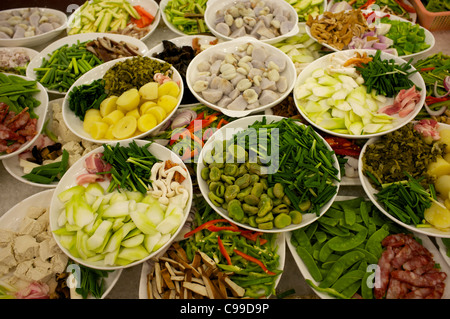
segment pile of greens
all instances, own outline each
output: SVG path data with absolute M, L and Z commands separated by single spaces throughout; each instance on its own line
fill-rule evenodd
M 441 12 L 450 11 L 450 0 L 421 0 L 423 4 L 425 7 L 425 9 L 431 12 Z

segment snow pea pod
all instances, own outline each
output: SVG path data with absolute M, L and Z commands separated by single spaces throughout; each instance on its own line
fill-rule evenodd
M 365 275 L 365 271 L 359 270 L 352 270 L 354 271 L 349 271 L 340 277 L 331 287 L 332 288 L 339 292 L 342 292 L 347 288 L 352 285 L 356 282 L 361 280 L 364 276 Z M 360 285 L 358 282 L 358 289 Z
M 381 257 L 382 249 L 381 241 L 387 236 L 389 235 L 389 230 L 388 226 L 382 226 L 382 227 L 373 233 L 368 239 L 365 245 L 365 249 L 374 255 L 379 259 Z
M 330 287 L 344 272 L 347 269 L 358 261 L 362 260 L 365 256 L 363 253 L 355 250 L 349 252 L 342 256 L 336 261 L 328 272 L 324 279 L 319 285 L 319 287 L 324 288 Z
M 306 267 L 315 281 L 322 281 L 323 278 L 318 266 L 311 254 L 303 247 L 301 246 L 297 246 L 296 251 L 303 261 Z
M 370 276 L 372 276 L 374 272 L 373 271 L 369 272 L 370 271 L 366 272 L 361 281 L 361 295 L 363 299 L 373 299 L 373 289 L 369 286 L 368 281 Z
M 366 238 L 368 233 L 368 228 L 364 228 L 355 234 L 357 235 L 353 235 L 346 237 L 339 237 L 341 236 L 333 237 L 329 242 L 330 248 L 336 251 L 345 251 L 350 250 L 355 248 L 364 242 Z
M 331 288 L 325 288 L 315 285 L 311 280 L 307 279 L 306 278 L 306 282 L 314 289 L 320 292 L 325 293 L 331 296 L 341 299 L 348 299 L 350 298 L 345 295 L 336 291 L 335 289 Z

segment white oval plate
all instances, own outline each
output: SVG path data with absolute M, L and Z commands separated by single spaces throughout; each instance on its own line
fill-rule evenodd
M 233 136 L 235 134 L 246 129 L 257 121 L 261 121 L 265 117 L 268 123 L 277 122 L 283 119 L 285 117 L 262 115 L 254 115 L 244 118 L 235 120 L 230 123 L 225 125 L 218 130 L 208 139 L 198 157 L 197 166 L 197 179 L 200 190 L 207 203 L 220 215 L 243 228 L 249 229 L 254 231 L 278 233 L 287 232 L 304 227 L 315 221 L 327 211 L 334 201 L 339 190 L 340 184 L 341 183 L 335 182 L 337 187 L 336 194 L 326 204 L 321 207 L 319 217 L 314 213 L 308 213 L 302 214 L 302 221 L 298 224 L 292 224 L 282 229 L 276 228 L 265 230 L 253 227 L 248 224 L 241 223 L 234 220 L 228 216 L 228 211 L 220 207 L 215 206 L 209 198 L 209 187 L 206 181 L 201 178 L 201 170 L 205 167 L 203 159 L 206 152 L 213 150 L 214 146 L 214 141 L 219 141 L 230 140 Z M 340 180 L 340 168 L 336 156 L 334 155 L 334 167 L 338 169 L 339 173 L 338 177 Z M 324 143 L 330 151 L 332 149 L 325 140 Z
M 363 166 L 362 159 L 366 150 L 368 145 L 375 143 L 379 138 L 370 138 L 363 147 L 358 161 L 358 172 L 362 187 L 369 198 L 375 206 L 389 218 L 398 224 L 407 229 L 414 232 L 433 237 L 437 237 L 450 238 L 450 230 L 446 231 L 440 230 L 434 227 L 428 227 L 418 228 L 413 225 L 410 225 L 402 222 L 394 216 L 387 212 L 383 207 L 377 200 L 375 194 L 379 192 L 372 186 L 368 177 L 363 174 Z M 438 124 L 450 128 L 450 125 L 442 123 Z
M 113 143 L 120 140 L 110 140 L 106 139 L 98 140 L 92 138 L 83 128 L 83 122 L 76 116 L 74 112 L 70 110 L 69 105 L 70 92 L 76 87 L 85 84 L 91 84 L 94 80 L 102 78 L 105 74 L 113 65 L 117 63 L 134 57 L 126 57 L 107 62 L 94 68 L 86 73 L 76 81 L 71 87 L 64 98 L 62 110 L 63 118 L 66 125 L 74 134 L 83 139 L 91 142 L 100 144 L 107 143 Z M 168 114 L 164 120 L 152 129 L 148 131 L 121 141 L 130 141 L 134 139 L 142 138 L 157 130 L 164 125 L 177 110 L 181 102 L 181 98 L 179 98 L 178 104 L 175 107 L 170 114 Z M 180 97 L 183 95 L 184 91 L 184 86 L 179 73 L 175 68 L 171 67 L 173 74 L 172 79 L 178 83 L 180 83 Z M 158 61 L 163 62 L 162 60 L 151 58 Z
M 445 280 L 446 287 L 442 299 L 450 299 L 450 289 L 449 285 L 450 281 L 450 277 L 448 276 L 450 273 L 450 267 L 446 264 L 441 255 L 438 251 L 436 247 L 430 239 L 430 238 L 421 234 L 415 233 L 414 235 L 422 240 L 422 245 L 430 251 L 433 255 L 435 262 L 441 266 L 441 270 L 448 274 Z M 292 233 L 286 233 L 286 239 L 287 245 L 293 257 L 296 264 L 304 278 L 312 281 L 315 285 L 319 286 L 319 283 L 313 279 L 303 261 L 299 256 L 294 246 L 291 242 Z M 317 291 L 311 287 L 311 288 L 315 293 L 318 296 L 322 299 L 337 299 L 325 293 Z M 343 200 L 346 196 L 341 197 L 343 198 L 338 197 L 337 201 L 338 200 Z
M 45 184 L 33 182 L 23 178 L 24 173 L 24 169 L 19 164 L 20 160 L 19 158 L 19 154 L 15 154 L 17 155 L 4 159 L 2 162 L 5 168 L 13 177 L 19 181 L 29 185 L 38 187 L 47 188 L 55 188 L 58 182 L 56 181 L 50 184 Z M 53 115 L 52 108 L 48 106 L 47 112 L 46 119 L 51 119 Z M 50 101 L 49 104 L 58 101 L 58 103 L 62 104 L 63 100 L 62 98 L 54 101 Z
M 401 118 L 396 114 L 392 115 L 394 119 L 393 123 L 393 128 L 388 130 L 376 133 L 361 135 L 343 134 L 334 132 L 323 128 L 310 119 L 310 117 L 300 108 L 298 99 L 294 95 L 294 100 L 298 110 L 303 117 L 312 125 L 322 131 L 326 132 L 331 135 L 338 136 L 350 139 L 367 139 L 372 137 L 384 135 L 398 129 L 414 119 L 414 118 L 420 111 L 425 100 L 426 94 L 426 87 L 423 78 L 417 71 L 408 78 L 415 84 L 416 88 L 421 89 L 420 93 L 421 97 L 416 105 L 414 110 L 405 117 Z M 294 89 L 304 82 L 311 76 L 312 72 L 318 68 L 324 68 L 331 64 L 330 60 L 334 56 L 342 58 L 341 59 L 346 60 L 354 56 L 356 52 L 364 53 L 365 51 L 369 55 L 375 55 L 376 50 L 347 50 L 335 52 L 329 54 L 321 57 L 310 64 L 303 70 L 297 78 Z M 404 59 L 381 51 L 381 60 L 393 59 L 398 64 L 408 63 Z M 385 105 L 392 104 L 394 98 L 387 98 Z M 411 65 L 411 71 L 416 69 Z
M 30 207 L 48 207 L 54 192 L 53 188 L 49 190 L 41 191 L 20 202 L 13 207 L 3 215 L 0 218 L 0 228 L 5 229 L 18 230 L 18 226 L 23 218 L 27 215 L 27 212 Z M 101 298 L 104 299 L 110 292 L 114 286 L 117 282 L 121 274 L 122 270 L 120 269 L 112 272 L 107 275 L 109 276 L 105 278 L 105 291 Z M 93 299 L 93 297 L 89 295 L 88 299 Z
M 198 54 L 191 62 L 188 67 L 186 79 L 189 88 L 194 96 L 203 104 L 228 116 L 240 118 L 255 113 L 261 112 L 278 104 L 286 98 L 291 92 L 295 85 L 296 73 L 295 65 L 289 57 L 280 50 L 271 45 L 249 37 L 245 37 L 241 38 L 217 44 Z M 250 110 L 237 111 L 226 108 L 220 107 L 203 99 L 201 95 L 194 91 L 193 87 L 196 76 L 198 72 L 197 68 L 200 63 L 208 60 L 213 55 L 219 53 L 224 53 L 224 54 L 237 52 L 240 46 L 247 43 L 250 43 L 256 46 L 261 46 L 267 50 L 271 54 L 276 54 L 281 56 L 286 62 L 286 68 L 280 75 L 285 76 L 287 79 L 288 87 L 284 93 L 280 94 L 279 98 L 273 102 Z
M 85 161 L 90 155 L 101 152 L 105 149 L 101 146 L 82 157 L 70 167 L 66 173 L 60 181 L 55 189 L 50 205 L 50 229 L 53 231 L 59 229 L 57 221 L 60 212 L 64 206 L 58 199 L 58 194 L 67 189 L 76 185 L 76 178 L 81 175 L 87 173 L 85 166 Z M 61 246 L 59 240 L 59 236 L 53 233 L 53 235 L 59 247 L 63 251 L 72 259 L 80 264 L 97 269 L 110 270 L 128 268 L 139 264 L 158 254 L 171 244 L 181 230 L 189 214 L 191 208 L 193 189 L 191 177 L 188 174 L 186 178 L 181 184 L 187 189 L 190 195 L 186 206 L 184 210 L 184 218 L 180 226 L 172 236 L 171 239 L 158 250 L 150 254 L 145 258 L 131 263 L 124 266 L 106 266 L 101 262 L 89 262 L 80 258 L 73 257 L 68 250 Z M 186 166 L 177 155 L 168 149 L 156 143 L 152 143 L 147 149 L 160 160 L 170 160 L 179 165 L 187 171 Z M 142 140 L 136 140 L 137 146 L 142 146 L 151 142 Z M 107 180 L 99 183 L 106 189 L 109 184 Z M 120 145 L 127 145 L 131 142 L 121 141 Z
M 29 63 L 28 61 L 27 65 L 22 66 L 26 68 L 27 66 L 35 56 L 39 54 L 39 52 L 30 48 L 24 47 L 2 47 L 4 48 L 0 48 L 0 57 L 5 54 L 14 54 L 14 52 L 24 52 L 27 57 L 29 58 Z
M 204 14 L 205 19 L 205 23 L 208 27 L 211 32 L 217 37 L 227 41 L 235 39 L 229 36 L 224 35 L 216 30 L 216 13 L 229 7 L 237 3 L 250 3 L 250 0 L 242 0 L 238 1 L 234 0 L 209 0 Z M 293 24 L 292 29 L 282 35 L 269 39 L 263 39 L 258 41 L 270 44 L 274 44 L 292 36 L 297 34 L 299 32 L 298 21 L 298 15 L 296 9 L 286 1 L 270 0 L 265 0 L 262 2 L 281 7 L 290 14 L 289 19 Z M 249 37 L 251 35 L 246 35 Z
M 36 83 L 37 88 L 40 92 L 34 93 L 33 97 L 42 103 L 33 110 L 38 117 L 36 128 L 37 133 L 33 138 L 22 144 L 22 146 L 12 153 L 0 155 L 0 160 L 15 156 L 15 155 L 19 154 L 25 150 L 34 143 L 42 129 L 45 122 L 48 106 L 48 99 L 49 101 L 48 95 L 44 87 L 40 83 Z M 14 74 L 4 73 L 9 76 L 10 75 L 16 76 L 20 77 L 29 81 L 33 81 L 34 80 L 24 76 Z
M 191 46 L 192 48 L 192 43 L 193 39 L 198 38 L 199 40 L 199 44 L 202 45 L 202 44 L 206 45 L 210 43 L 210 42 L 218 39 L 213 36 L 200 35 L 196 35 L 194 36 L 183 36 L 170 39 L 169 41 L 179 47 L 186 46 Z M 145 55 L 145 56 L 152 57 L 152 55 L 156 53 L 157 54 L 161 53 L 164 49 L 164 47 L 162 43 L 161 43 L 148 50 L 148 51 Z M 192 107 L 200 104 L 200 102 L 195 103 L 181 104 L 180 103 L 180 107 Z
M 36 46 L 41 45 L 48 42 L 53 39 L 66 29 L 67 25 L 67 15 L 63 12 L 58 10 L 47 8 L 38 8 L 41 12 L 46 13 L 50 13 L 55 15 L 59 17 L 61 22 L 61 26 L 51 31 L 42 34 L 29 37 L 20 38 L 14 39 L 0 39 L 0 46 L 11 47 L 32 47 Z M 0 11 L 10 13 L 16 10 L 27 9 L 25 8 L 17 8 Z M 31 6 L 29 9 L 33 9 Z
M 156 30 L 160 20 L 160 10 L 159 6 L 157 2 L 153 0 L 126 0 L 133 6 L 140 5 L 148 12 L 154 16 L 155 20 L 151 23 L 149 32 L 139 39 L 143 41 L 147 40 Z M 67 23 L 67 33 L 69 34 L 71 27 L 76 16 L 79 14 L 81 7 L 80 7 L 72 13 L 69 17 Z
M 65 45 L 69 45 L 70 46 L 79 42 L 83 42 L 96 39 L 100 37 L 107 37 L 118 42 L 122 41 L 137 46 L 141 55 L 145 55 L 148 49 L 146 44 L 140 40 L 133 37 L 124 35 L 109 33 L 83 33 L 81 34 L 71 35 L 60 39 L 50 44 L 31 60 L 27 67 L 26 73 L 28 77 L 35 80 L 37 79 L 37 75 L 34 69 L 41 67 L 42 63 L 44 59 L 48 59 L 54 51 L 60 48 Z M 67 92 L 61 92 L 57 90 L 53 90 L 46 88 L 49 93 L 60 95 L 65 95 Z
M 148 276 L 153 270 L 152 260 L 148 260 L 142 264 L 139 286 L 139 299 L 148 299 L 148 292 L 147 288 Z M 275 244 L 278 248 L 277 253 L 279 256 L 279 263 L 278 270 L 284 270 L 285 260 L 286 255 L 285 240 L 285 233 L 278 233 L 276 238 Z M 274 288 L 276 288 L 281 278 L 282 274 L 281 272 L 276 280 Z M 161 251 L 161 256 L 163 253 Z M 267 297 L 268 298 L 271 296 Z
M 422 51 L 413 54 L 405 55 L 398 56 L 404 59 L 408 60 L 413 57 L 416 58 L 423 55 L 429 51 L 434 47 L 435 43 L 435 39 L 432 33 L 428 30 L 419 25 L 419 27 L 423 29 L 425 33 L 425 41 L 430 47 Z M 412 24 L 412 22 L 394 15 L 390 15 L 389 18 L 392 20 L 396 20 L 406 22 Z M 377 11 L 365 10 L 361 10 L 365 13 L 375 12 L 378 17 L 382 17 L 387 14 L 382 12 Z M 324 46 L 333 51 L 337 52 L 342 51 L 326 43 L 320 43 Z M 317 39 L 311 35 L 310 26 L 306 26 L 306 31 L 309 36 L 317 41 Z M 320 14 L 319 18 L 323 16 Z M 348 50 L 345 47 L 344 50 Z

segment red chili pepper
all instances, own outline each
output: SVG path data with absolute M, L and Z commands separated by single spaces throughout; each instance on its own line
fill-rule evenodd
M 401 0 L 394 0 L 395 2 L 405 10 L 410 13 L 416 13 L 416 10 L 411 6 L 405 3 Z
M 360 153 L 360 151 L 359 150 L 347 149 L 334 149 L 334 151 L 337 155 L 346 156 L 359 157 Z
M 358 8 L 361 9 L 366 9 L 371 5 L 374 3 L 375 3 L 376 0 L 368 0 L 367 2 L 360 7 Z
M 227 124 L 230 122 L 226 121 L 223 117 L 219 122 L 217 126 L 217 129 L 219 129 L 222 125 Z
M 267 269 L 265 265 L 259 260 L 258 259 L 248 255 L 236 249 L 234 249 L 234 252 L 240 256 L 247 260 L 255 263 L 260 266 L 263 270 L 263 271 L 269 275 L 275 275 L 277 274 Z
M 208 227 L 207 228 L 207 229 L 213 232 L 218 232 L 224 230 L 228 230 L 237 232 L 241 232 L 240 231 L 237 227 L 231 226 L 218 226 L 212 225 Z
M 190 237 L 192 235 L 204 229 L 206 229 L 210 226 L 216 224 L 216 223 L 225 222 L 229 223 L 229 221 L 225 219 L 217 219 L 209 221 L 208 221 L 194 229 L 184 235 L 184 238 Z
M 424 68 L 420 69 L 420 72 L 424 72 L 431 71 L 435 69 L 435 67 L 427 67 L 429 68 Z
M 450 97 L 443 97 L 439 98 L 432 96 L 427 96 L 425 100 L 425 102 L 429 105 L 440 102 L 446 101 L 450 99 Z
M 224 245 L 222 241 L 218 235 L 218 243 L 219 249 L 221 253 L 225 258 L 227 261 L 228 265 L 232 265 L 231 259 L 227 251 L 226 250 Z
M 241 235 L 246 238 L 250 240 L 255 241 L 258 239 L 258 235 L 259 236 L 263 234 L 260 232 L 256 232 L 247 230 L 243 230 L 242 232 L 241 230 Z M 260 245 L 264 245 L 268 240 L 263 238 L 259 238 L 260 243 Z

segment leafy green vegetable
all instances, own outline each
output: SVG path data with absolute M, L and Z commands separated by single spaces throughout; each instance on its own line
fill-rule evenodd
M 85 84 L 75 87 L 70 91 L 69 96 L 69 107 L 75 114 L 79 118 L 83 121 L 86 111 L 90 109 L 99 109 L 101 103 L 108 95 L 105 90 L 104 82 L 102 79 L 98 79 L 89 84 Z
M 431 12 L 441 12 L 450 11 L 450 1 L 448 0 L 422 0 L 422 2 L 424 5 L 426 10 L 427 10 Z

